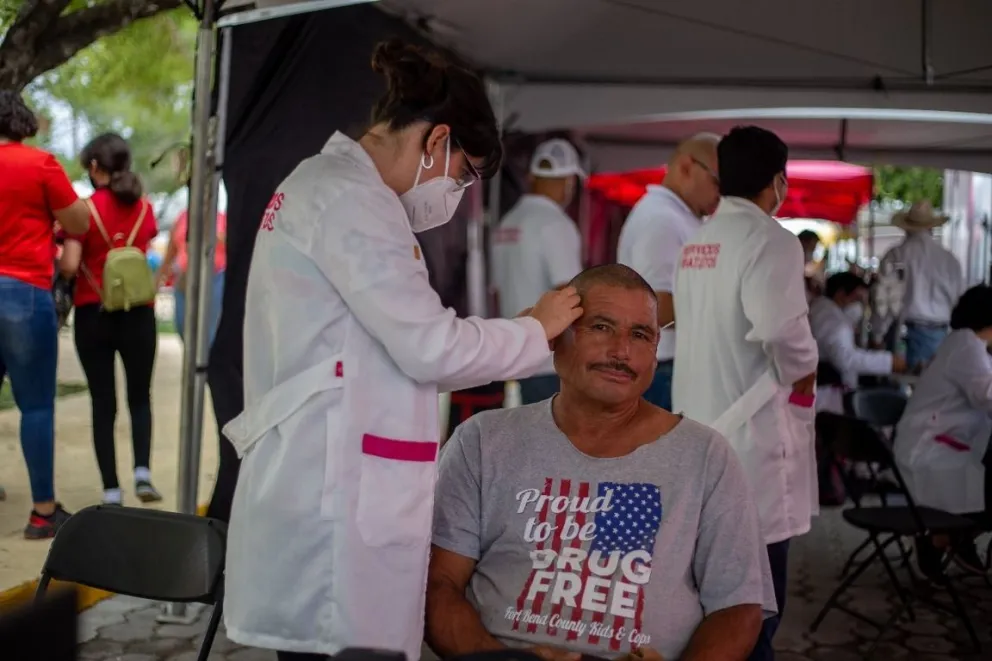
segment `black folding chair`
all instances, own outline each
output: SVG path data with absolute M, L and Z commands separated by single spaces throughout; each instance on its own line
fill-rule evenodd
M 894 430 L 907 405 L 907 397 L 900 391 L 882 387 L 856 390 L 845 395 L 845 411 L 865 424 L 848 424 L 843 420 L 839 423 L 832 420 L 833 413 L 818 413 L 817 424 L 817 436 L 830 450 L 829 454 L 844 482 L 845 490 L 855 506 L 860 507 L 866 494 L 877 494 L 883 505 L 889 505 L 889 496 L 900 491 L 898 486 L 884 480 L 871 448 L 876 441 L 891 449 L 895 434 Z M 870 546 L 870 540 L 866 540 L 851 553 L 841 572 L 841 578 L 846 576 L 862 552 Z M 899 540 L 897 544 L 904 563 L 909 563 L 910 553 Z M 866 480 L 856 474 L 859 467 L 871 476 Z M 872 436 L 869 441 L 859 441 L 859 436 Z M 867 452 L 862 456 L 865 447 Z
M 125 595 L 159 601 L 213 605 L 213 611 L 196 661 L 206 661 L 221 619 L 227 525 L 222 522 L 198 516 L 142 509 L 100 505 L 86 508 L 73 515 L 61 528 L 53 541 L 43 569 L 36 597 L 41 600 L 52 580 L 66 581 Z
M 911 620 L 915 618 L 911 604 L 913 596 L 899 580 L 885 550 L 893 544 L 901 544 L 901 537 L 930 537 L 934 535 L 955 535 L 975 530 L 977 524 L 971 519 L 931 508 L 916 505 L 896 464 L 889 445 L 867 421 L 822 412 L 817 420 L 820 428 L 833 425 L 838 429 L 829 430 L 832 450 L 838 458 L 869 465 L 873 471 L 890 470 L 897 482 L 898 494 L 905 500 L 905 505 L 884 504 L 880 506 L 866 506 L 855 500 L 855 506 L 844 510 L 841 514 L 847 523 L 867 533 L 867 539 L 848 562 L 857 564 L 832 594 L 811 625 L 810 631 L 814 633 L 831 610 L 838 609 L 877 628 L 879 632 L 876 644 L 884 634 L 905 612 Z M 902 603 L 887 623 L 880 623 L 840 603 L 839 598 L 877 559 L 881 562 Z M 942 582 L 953 604 L 953 609 L 932 600 L 926 600 L 930 605 L 955 615 L 962 621 L 976 649 L 982 649 L 977 634 L 954 586 L 942 572 Z M 852 469 L 848 466 L 840 472 L 847 488 L 852 476 Z M 872 553 L 866 559 L 854 559 L 859 550 L 873 547 Z M 904 549 L 902 555 L 911 582 L 915 580 L 908 562 L 907 554 Z

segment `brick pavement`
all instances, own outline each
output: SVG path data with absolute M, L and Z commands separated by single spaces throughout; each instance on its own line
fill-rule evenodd
M 854 661 L 862 658 L 875 633 L 872 628 L 838 611 L 831 613 L 816 634 L 810 635 L 807 628 L 837 583 L 837 574 L 848 554 L 863 538 L 842 522 L 837 511 L 827 511 L 815 521 L 814 530 L 794 543 L 790 570 L 791 580 L 786 617 L 777 637 L 778 661 Z M 192 626 L 161 625 L 154 622 L 160 607 L 149 602 L 122 597 L 118 597 L 99 604 L 82 615 L 80 661 L 193 661 L 210 611 L 202 612 L 198 622 Z M 992 589 L 977 580 L 966 579 L 960 584 L 971 615 L 980 636 L 987 644 L 983 655 L 969 653 L 966 634 L 950 617 L 918 606 L 916 623 L 901 623 L 886 635 L 873 658 L 879 661 L 978 661 L 992 659 Z M 892 611 L 895 598 L 881 569 L 867 573 L 849 593 L 847 602 L 866 614 L 884 621 Z M 220 632 L 209 661 L 275 661 L 272 652 L 237 647 Z

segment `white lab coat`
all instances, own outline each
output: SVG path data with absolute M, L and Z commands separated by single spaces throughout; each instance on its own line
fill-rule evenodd
M 894 447 L 895 458 L 910 491 L 917 503 L 959 514 L 984 511 L 984 486 L 985 468 L 983 462 L 992 428 L 992 362 L 984 342 L 971 330 L 956 330 L 946 338 L 915 388 L 903 416 L 897 426 Z
M 305 160 L 282 184 L 267 211 L 256 242 L 248 284 L 244 336 L 245 411 L 223 430 L 244 456 L 229 528 L 224 614 L 229 638 L 240 644 L 288 651 L 334 654 L 348 645 L 403 650 L 414 661 L 420 654 L 438 439 L 438 386 L 463 388 L 531 374 L 550 354 L 542 325 L 532 318 L 509 320 L 457 319 L 432 290 L 418 244 L 398 197 L 384 184 L 368 155 L 356 142 L 336 133 L 318 156 Z
M 818 507 L 815 458 L 813 447 L 813 401 L 792 395 L 791 384 L 816 370 L 818 354 L 809 326 L 803 274 L 803 254 L 797 238 L 747 199 L 725 197 L 717 212 L 683 248 L 675 289 L 676 349 L 673 383 L 674 410 L 724 433 L 740 456 L 757 503 L 765 543 L 772 544 L 807 532 Z
M 833 300 L 821 295 L 811 303 L 809 316 L 811 330 L 817 345 L 820 360 L 831 364 L 841 375 L 843 386 L 825 386 L 818 389 L 816 401 L 816 410 L 843 414 L 843 396 L 844 388 L 852 389 L 857 387 L 859 375 L 884 375 L 892 373 L 892 356 L 891 352 L 864 350 L 855 345 L 854 327 L 851 321 Z
M 904 241 L 887 252 L 879 266 L 879 272 L 883 274 L 900 270 L 904 273 L 903 288 L 903 299 L 900 304 L 890 305 L 899 315 L 884 315 L 885 309 L 873 318 L 873 333 L 876 340 L 881 341 L 892 323 L 899 321 L 929 324 L 948 324 L 953 308 L 966 288 L 962 266 L 955 255 L 941 245 L 927 232 L 908 233 Z

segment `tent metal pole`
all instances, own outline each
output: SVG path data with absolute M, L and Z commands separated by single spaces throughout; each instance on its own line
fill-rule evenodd
M 209 328 L 203 321 L 208 320 L 212 288 L 215 240 L 217 189 L 215 183 L 213 142 L 218 125 L 217 117 L 213 116 L 212 84 L 215 64 L 216 32 L 215 26 L 216 8 L 214 0 L 205 0 L 198 34 L 194 73 L 193 114 L 192 170 L 189 186 L 186 291 L 187 308 L 184 331 L 187 344 L 184 351 L 181 387 L 180 428 L 177 503 L 179 513 L 196 514 L 204 411 Z M 158 619 L 162 622 L 191 623 L 198 615 L 199 609 L 180 603 L 167 603 Z
M 487 266 L 489 262 L 486 243 L 486 225 L 494 227 L 499 217 L 499 194 L 501 174 L 501 170 L 489 181 L 489 208 L 487 214 L 481 207 L 478 213 L 473 213 L 469 221 L 467 230 L 468 234 L 467 277 L 468 311 L 471 316 L 490 317 L 488 287 Z M 499 85 L 488 81 L 487 85 L 497 124 L 502 132 L 503 116 L 502 92 Z
M 184 332 L 187 344 L 184 354 L 180 419 L 180 450 L 178 496 L 178 508 L 181 513 L 195 514 L 197 509 L 197 494 L 202 428 L 205 369 L 199 369 L 206 361 L 206 347 L 201 345 L 201 299 L 210 292 L 203 279 L 204 261 L 212 275 L 215 222 L 206 223 L 212 178 L 211 159 L 212 98 L 211 89 L 216 41 L 213 0 L 206 0 L 203 19 L 200 26 L 195 66 L 192 161 L 188 215 L 188 263 L 186 283 L 187 311 Z

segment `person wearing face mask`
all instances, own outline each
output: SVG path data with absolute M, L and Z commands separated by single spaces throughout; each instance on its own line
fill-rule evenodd
M 723 199 L 718 210 L 683 248 L 675 283 L 676 350 L 673 389 L 674 410 L 717 430 L 727 438 L 740 456 L 757 502 L 762 535 L 767 551 L 780 615 L 765 620 L 752 660 L 774 659 L 772 640 L 785 606 L 788 550 L 791 538 L 808 532 L 818 505 L 813 429 L 817 347 L 809 326 L 803 279 L 803 255 L 796 237 L 773 218 L 787 194 L 786 166 L 789 148 L 775 134 L 757 127 L 736 127 L 718 145 L 719 178 Z
M 857 388 L 859 375 L 885 375 L 904 372 L 907 365 L 902 358 L 887 351 L 864 350 L 858 347 L 855 341 L 855 329 L 863 321 L 868 293 L 868 284 L 852 273 L 843 272 L 832 275 L 827 281 L 824 295 L 816 298 L 810 306 L 810 326 L 817 345 L 820 361 L 818 368 L 816 410 L 844 414 L 843 394 L 846 390 Z
M 431 287 L 416 233 L 449 221 L 467 185 L 497 172 L 503 155 L 499 133 L 482 79 L 464 66 L 439 52 L 392 40 L 376 46 L 371 66 L 386 77 L 386 93 L 373 107 L 371 128 L 357 141 L 335 132 L 319 154 L 302 162 L 278 188 L 261 221 L 248 279 L 244 332 L 244 412 L 223 428 L 242 460 L 228 531 L 224 613 L 228 637 L 240 644 L 277 650 L 280 661 L 320 659 L 351 646 L 403 651 L 411 660 L 419 657 L 423 627 L 424 591 L 430 545 L 435 462 L 439 445 L 438 392 L 531 375 L 550 358 L 549 343 L 583 313 L 574 287 L 545 294 L 527 315 L 512 319 L 458 319 Z
M 524 195 L 502 220 L 493 236 L 492 261 L 493 279 L 499 293 L 500 317 L 512 318 L 534 305 L 546 291 L 564 288 L 581 270 L 581 238 L 576 224 L 565 211 L 574 198 L 578 178 L 585 176 L 576 149 L 565 139 L 553 139 L 540 144 L 532 156 L 530 168 L 530 192 Z M 559 391 L 559 380 L 550 359 L 539 373 L 519 381 L 522 403 L 526 405 L 547 399 Z
M 978 522 L 977 530 L 988 530 L 992 523 L 992 480 L 987 469 L 992 462 L 989 439 L 992 434 L 992 357 L 988 354 L 992 340 L 992 287 L 981 285 L 970 289 L 962 295 L 950 316 L 951 332 L 940 346 L 932 362 L 924 371 L 897 426 L 894 447 L 895 459 L 909 490 L 917 504 L 971 517 Z M 986 570 L 975 549 L 974 535 L 963 535 L 956 539 L 917 540 L 918 563 L 924 574 L 933 575 L 942 572 L 941 555 L 949 550 L 955 563 L 969 573 L 984 575 Z
M 624 224 L 619 237 L 617 261 L 636 270 L 657 291 L 660 335 L 657 351 L 658 363 L 652 384 L 644 396 L 648 401 L 666 410 L 672 410 L 672 378 L 675 353 L 674 306 L 673 302 L 674 280 L 681 248 L 703 224 L 703 218 L 712 214 L 720 202 L 719 178 L 717 174 L 717 135 L 702 133 L 683 141 L 675 150 L 669 161 L 663 185 L 648 185 L 645 195 L 637 202 Z

